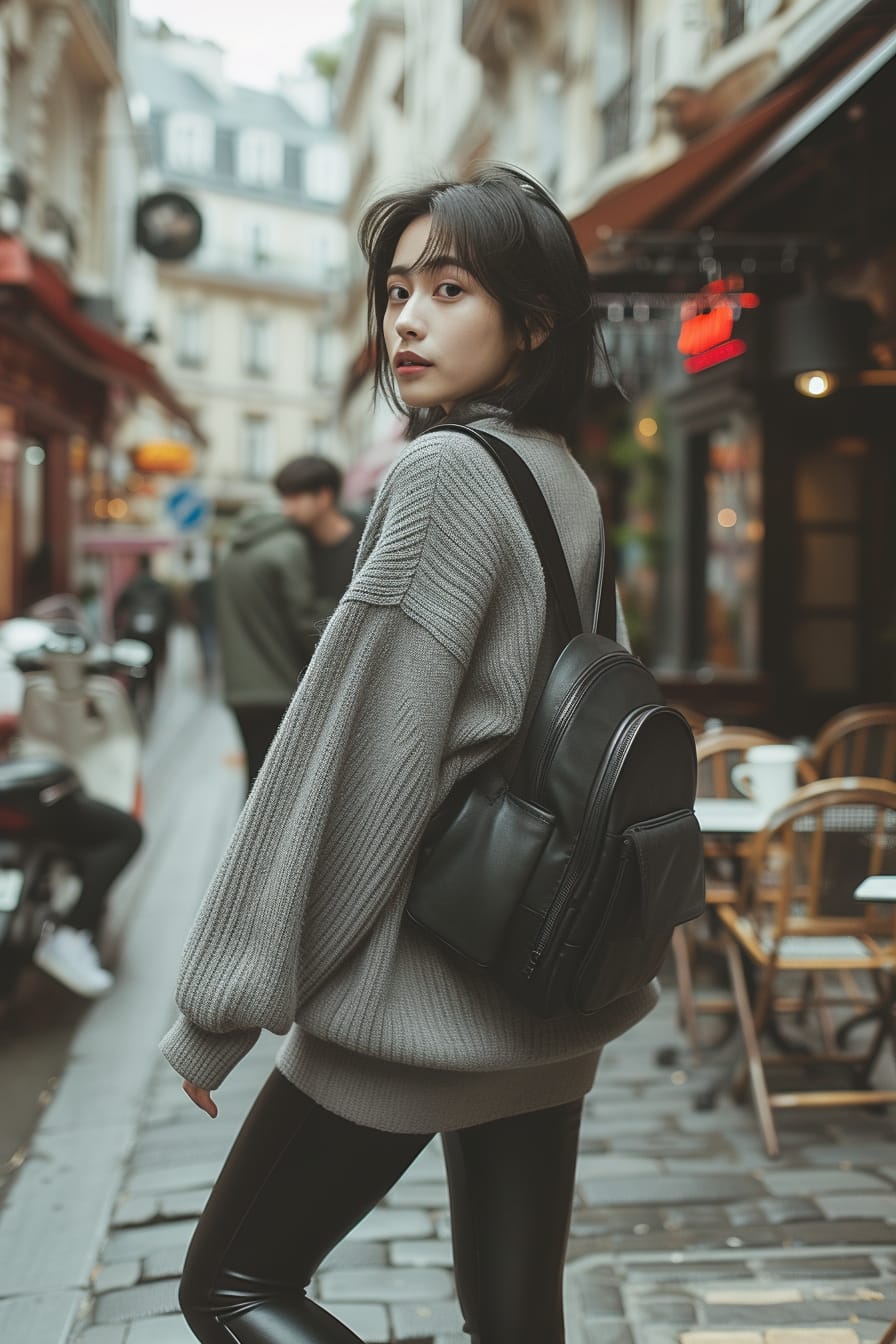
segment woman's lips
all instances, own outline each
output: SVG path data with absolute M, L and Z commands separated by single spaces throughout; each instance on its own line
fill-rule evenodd
M 423 372 L 433 365 L 426 358 L 409 349 L 401 349 L 396 354 L 393 361 L 396 374 L 400 376 Z
M 424 373 L 429 370 L 432 366 L 431 364 L 419 364 L 406 363 L 396 366 L 396 376 L 403 377 Z

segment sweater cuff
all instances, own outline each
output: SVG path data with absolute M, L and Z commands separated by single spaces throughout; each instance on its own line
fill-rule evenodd
M 210 1091 L 215 1090 L 256 1042 L 260 1034 L 260 1028 L 247 1028 L 224 1033 L 217 1033 L 205 1030 L 181 1015 L 159 1043 L 160 1051 L 180 1076 L 196 1086 Z

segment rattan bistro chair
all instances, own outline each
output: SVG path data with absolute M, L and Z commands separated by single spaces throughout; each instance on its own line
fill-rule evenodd
M 701 734 L 696 740 L 698 770 L 697 791 L 699 797 L 743 797 L 732 784 L 731 769 L 745 759 L 746 752 L 753 746 L 779 743 L 783 740 L 764 730 L 748 727 L 719 727 Z M 698 946 L 698 934 L 705 921 L 701 920 L 675 929 L 672 941 L 673 959 L 678 989 L 680 1020 L 692 1049 L 700 1049 L 698 1014 L 729 1015 L 734 1011 L 731 999 L 725 995 L 696 997 L 693 968 Z M 709 907 L 730 903 L 736 899 L 735 861 L 744 850 L 744 841 L 707 835 L 704 840 L 704 850 L 707 860 L 706 900 Z M 800 773 L 805 778 L 814 778 L 814 773 L 800 762 Z
M 821 727 L 816 738 L 811 759 L 819 777 L 864 776 L 896 781 L 896 702 L 854 707 L 838 714 Z
M 857 777 L 818 781 L 799 789 L 772 817 L 751 843 L 737 904 L 718 908 L 725 935 L 728 969 L 746 1055 L 746 1069 L 765 1146 L 772 1157 L 780 1151 L 772 1112 L 777 1108 L 838 1106 L 896 1102 L 896 1091 L 871 1087 L 871 1075 L 884 1046 L 896 1047 L 893 1010 L 896 967 L 896 911 L 879 906 L 860 907 L 852 895 L 865 877 L 896 871 L 896 786 L 888 781 Z M 806 1009 L 805 998 L 780 982 L 789 971 L 811 976 L 810 1003 L 818 1028 L 804 1038 L 805 1049 L 776 1055 L 766 1052 L 765 1034 L 775 1018 L 791 1012 L 801 1021 Z M 773 1091 L 766 1072 L 776 1066 L 823 1063 L 845 1066 L 852 1076 L 852 1088 L 842 1090 Z M 851 1053 L 837 1046 L 835 1010 L 869 1002 L 857 981 L 866 979 L 877 1024 L 863 1050 Z M 856 991 L 832 996 L 827 977 L 833 973 L 852 976 Z M 742 956 L 755 971 L 755 987 L 751 1002 Z M 769 871 L 775 898 L 767 899 Z

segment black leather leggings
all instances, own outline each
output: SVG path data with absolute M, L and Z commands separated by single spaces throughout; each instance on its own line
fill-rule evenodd
M 427 1143 L 431 1135 L 391 1134 L 356 1125 L 329 1113 L 274 1071 L 257 1098 L 211 1194 L 189 1249 L 180 1290 L 181 1309 L 201 1344 L 359 1344 L 358 1336 L 304 1294 L 307 1285 L 329 1251 L 379 1202 Z M 456 1281 L 466 1329 L 476 1344 L 559 1344 L 563 1343 L 562 1277 L 572 1204 L 581 1101 L 444 1135 L 449 1186 Z

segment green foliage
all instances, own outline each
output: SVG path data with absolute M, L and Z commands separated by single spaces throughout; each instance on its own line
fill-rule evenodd
M 340 67 L 342 55 L 341 49 L 337 47 L 321 47 L 313 50 L 308 54 L 308 61 L 317 74 L 324 79 L 332 83 L 337 77 Z

